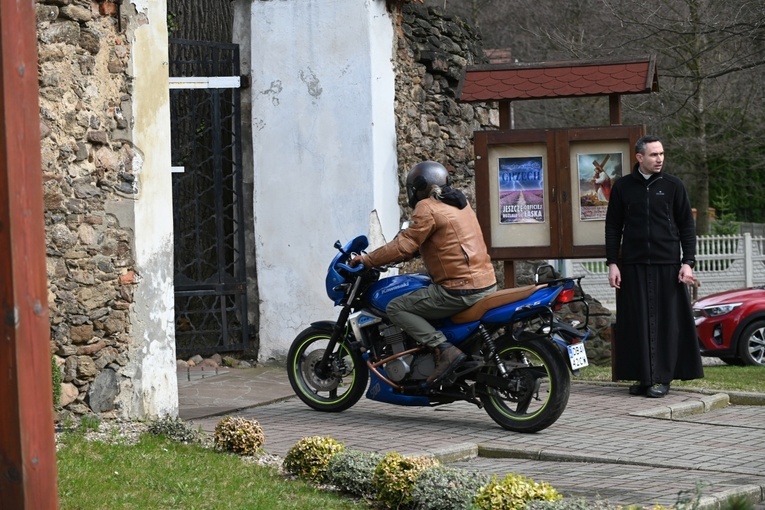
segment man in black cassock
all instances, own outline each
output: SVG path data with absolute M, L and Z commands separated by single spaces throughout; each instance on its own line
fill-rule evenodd
M 631 174 L 616 179 L 611 192 L 605 223 L 606 254 L 609 271 L 609 284 L 616 289 L 617 315 L 615 337 L 614 375 L 616 379 L 638 381 L 628 389 L 630 394 L 658 398 L 666 395 L 673 379 L 690 380 L 704 377 L 695 325 L 685 284 L 693 283 L 696 243 L 695 224 L 687 192 L 681 180 L 662 171 L 664 160 L 663 144 L 657 136 L 645 136 L 636 142 L 635 151 L 637 162 Z

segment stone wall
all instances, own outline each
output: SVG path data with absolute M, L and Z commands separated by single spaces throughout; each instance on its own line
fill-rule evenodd
M 408 4 L 403 7 L 399 18 L 396 63 L 396 105 L 398 152 L 402 204 L 406 204 L 404 183 L 408 170 L 418 162 L 429 159 L 443 163 L 450 172 L 455 185 L 466 193 L 470 202 L 474 207 L 474 158 L 472 133 L 477 130 L 496 129 L 499 125 L 499 115 L 495 104 L 462 103 L 457 100 L 457 89 L 465 66 L 486 62 L 479 35 L 468 25 L 434 8 L 428 8 L 419 4 Z
M 119 203 L 133 200 L 137 190 L 133 167 L 136 154 L 129 138 L 131 82 L 126 70 L 130 51 L 126 35 L 119 30 L 117 3 L 92 3 L 87 0 L 39 0 L 36 4 L 38 39 L 41 140 L 51 332 L 51 349 L 63 371 L 62 407 L 77 414 L 112 411 L 118 390 L 117 375 L 128 362 L 131 327 L 129 315 L 136 275 L 133 271 L 133 235 L 129 219 L 123 218 Z

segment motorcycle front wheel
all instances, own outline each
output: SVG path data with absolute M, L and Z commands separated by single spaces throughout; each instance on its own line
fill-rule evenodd
M 564 411 L 568 401 L 571 383 L 569 372 L 562 357 L 550 340 L 543 337 L 535 337 L 517 341 L 508 335 L 497 339 L 497 352 L 508 371 L 508 376 L 505 380 L 502 389 L 487 383 L 481 399 L 487 413 L 493 420 L 505 429 L 525 433 L 532 433 L 545 429 L 554 423 Z M 487 366 L 485 370 L 488 376 L 501 376 L 496 366 Z
M 347 346 L 344 342 L 337 342 L 330 356 L 330 366 L 326 375 L 317 373 L 316 367 L 323 357 L 331 337 L 331 331 L 314 327 L 309 327 L 297 336 L 290 347 L 287 358 L 288 377 L 293 390 L 302 401 L 313 409 L 328 412 L 338 412 L 350 408 L 362 397 L 368 382 L 369 372 L 360 354 Z

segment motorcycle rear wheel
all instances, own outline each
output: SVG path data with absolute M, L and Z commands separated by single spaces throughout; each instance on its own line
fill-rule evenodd
M 330 373 L 323 378 L 316 371 L 316 366 L 322 358 L 331 337 L 331 331 L 314 327 L 309 327 L 297 336 L 290 347 L 287 358 L 288 379 L 297 396 L 306 404 L 316 410 L 328 412 L 338 412 L 350 408 L 362 397 L 368 383 L 369 373 L 362 357 L 356 350 L 351 349 L 343 342 L 338 342 L 332 352 Z
M 516 341 L 508 336 L 498 338 L 497 345 L 498 354 L 508 369 L 508 378 L 514 389 L 510 391 L 488 386 L 481 399 L 487 413 L 494 421 L 507 430 L 525 433 L 532 433 L 545 429 L 554 423 L 564 411 L 569 398 L 571 382 L 569 372 L 562 357 L 550 340 L 543 337 L 537 337 Z M 488 375 L 498 376 L 500 371 L 494 366 L 490 366 L 485 369 Z

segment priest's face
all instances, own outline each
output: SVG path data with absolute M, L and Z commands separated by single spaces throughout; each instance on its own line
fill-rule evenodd
M 660 172 L 663 166 L 664 152 L 662 143 L 657 141 L 646 144 L 644 152 L 636 154 L 636 158 L 642 171 L 647 174 L 651 174 Z

